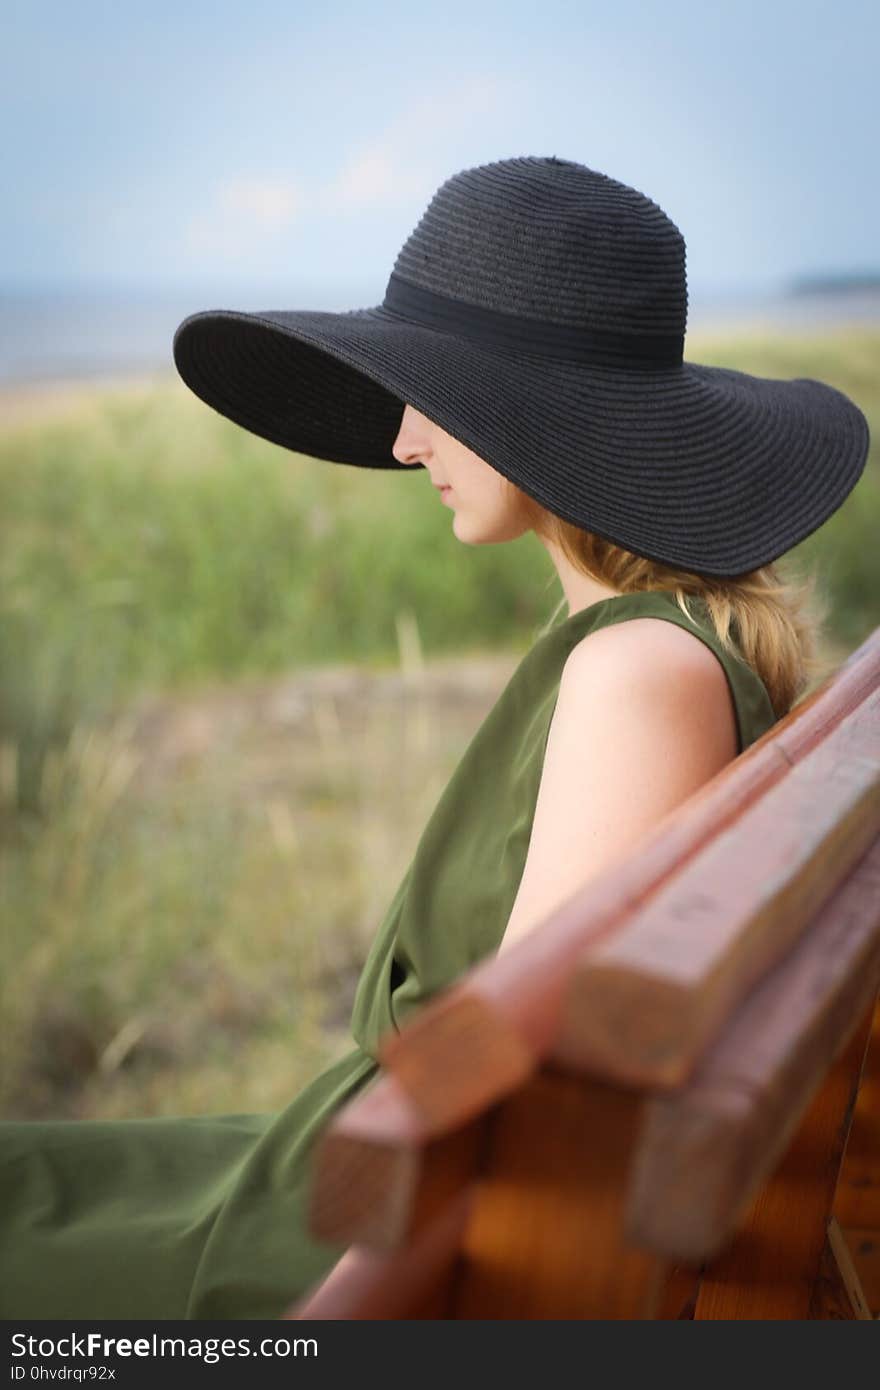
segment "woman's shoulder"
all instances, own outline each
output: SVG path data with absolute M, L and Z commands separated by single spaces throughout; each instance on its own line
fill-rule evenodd
M 641 838 L 737 755 L 736 717 L 723 669 L 710 651 L 708 664 L 693 636 L 678 625 L 642 615 L 596 629 L 575 643 L 566 657 L 549 728 L 524 872 L 503 941 L 509 945 L 566 900 L 590 878 L 633 851 Z
M 667 675 L 690 669 L 724 675 L 715 642 L 678 608 L 668 604 L 662 613 L 634 613 L 617 618 L 613 613 L 607 621 L 576 641 L 566 658 L 565 667 L 577 668 L 602 664 L 609 669 L 638 671 L 661 680 Z
M 696 737 L 704 738 L 720 757 L 726 748 L 731 758 L 736 755 L 738 732 L 736 705 L 728 674 L 718 647 L 696 632 L 683 613 L 680 622 L 665 616 L 641 614 L 603 625 L 580 639 L 570 650 L 563 666 L 560 690 L 565 690 L 564 708 L 574 720 L 580 710 L 594 714 L 598 702 L 634 702 L 636 711 L 647 702 L 656 702 L 671 720 L 683 721 Z

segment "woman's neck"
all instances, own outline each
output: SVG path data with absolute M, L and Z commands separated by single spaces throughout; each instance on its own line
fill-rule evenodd
M 620 591 L 600 583 L 576 568 L 553 542 L 541 537 L 542 542 L 549 553 L 558 575 L 568 606 L 568 616 L 606 598 L 617 596 Z

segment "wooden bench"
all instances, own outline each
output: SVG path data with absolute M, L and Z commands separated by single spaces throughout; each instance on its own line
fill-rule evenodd
M 653 831 L 629 860 L 595 879 L 519 943 L 482 962 L 383 1041 L 380 1073 L 328 1125 L 315 1149 L 309 1221 L 316 1235 L 348 1246 L 329 1274 L 284 1314 L 289 1319 L 869 1318 L 880 1309 L 880 628 L 823 685 Z

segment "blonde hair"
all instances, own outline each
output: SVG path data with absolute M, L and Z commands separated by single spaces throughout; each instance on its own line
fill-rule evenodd
M 536 532 L 557 546 L 572 565 L 587 576 L 624 594 L 650 590 L 672 592 L 681 610 L 693 621 L 698 621 L 688 605 L 689 597 L 702 599 L 722 647 L 744 660 L 763 680 L 777 719 L 788 713 L 797 700 L 833 672 L 836 662 L 821 654 L 823 630 L 830 608 L 815 571 L 781 575 L 778 560 L 734 577 L 716 578 L 646 559 L 554 515 L 527 498 L 528 510 Z M 551 626 L 566 603 L 564 598 L 549 622 Z

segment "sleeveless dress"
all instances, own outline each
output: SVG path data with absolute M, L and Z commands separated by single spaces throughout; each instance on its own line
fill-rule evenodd
M 740 753 L 776 721 L 766 688 L 748 664 L 722 649 L 700 600 L 691 602 L 698 621 L 691 623 L 668 593 L 621 594 L 592 604 L 546 628 L 527 652 L 472 739 L 441 795 L 365 959 L 350 1018 L 354 1046 L 315 1078 L 281 1112 L 110 1120 L 0 1120 L 0 1319 L 274 1319 L 329 1271 L 345 1247 L 316 1240 L 308 1233 L 305 1218 L 312 1144 L 331 1115 L 378 1073 L 377 1047 L 381 1037 L 500 944 L 523 871 L 552 714 L 565 661 L 577 642 L 598 628 L 638 617 L 653 616 L 692 630 L 714 651 L 725 671 L 735 701 Z

